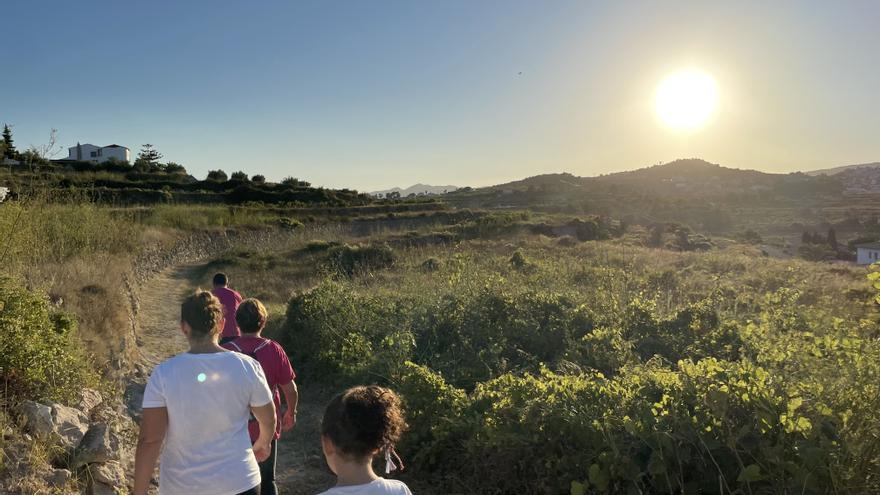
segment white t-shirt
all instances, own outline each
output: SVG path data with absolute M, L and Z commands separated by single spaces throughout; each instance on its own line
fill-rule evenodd
M 259 407 L 272 402 L 272 397 L 260 364 L 248 356 L 233 351 L 205 354 L 182 353 L 156 366 L 148 381 L 143 398 L 143 408 L 168 408 L 168 427 L 160 462 L 160 483 L 159 490 L 162 495 L 234 495 L 252 488 L 260 483 L 259 467 L 253 454 L 247 428 L 250 406 Z
M 396 480 L 388 480 L 381 477 L 369 483 L 358 485 L 340 486 L 334 487 L 318 495 L 413 495 L 407 485 L 400 481 Z

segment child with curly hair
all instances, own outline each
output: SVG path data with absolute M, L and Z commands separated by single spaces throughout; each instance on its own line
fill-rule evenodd
M 390 389 L 377 386 L 359 386 L 347 390 L 334 398 L 326 408 L 321 427 L 323 452 L 330 468 L 337 476 L 337 485 L 320 495 L 412 495 L 409 489 L 403 482 L 385 479 L 375 474 L 371 463 L 375 456 L 381 454 L 385 457 L 386 473 L 402 465 L 395 451 L 395 446 L 407 426 L 402 411 L 400 398 Z

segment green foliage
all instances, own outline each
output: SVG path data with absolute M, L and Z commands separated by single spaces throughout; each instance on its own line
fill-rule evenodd
M 0 372 L 4 385 L 2 392 L 5 399 L 14 403 L 26 399 L 41 401 L 55 401 L 70 404 L 77 399 L 79 391 L 84 387 L 96 387 L 99 380 L 92 368 L 79 340 L 75 336 L 75 322 L 69 315 L 51 311 L 45 296 L 28 291 L 18 286 L 8 279 L 0 279 L 0 332 L 4 336 L 0 341 Z
M 442 262 L 438 259 L 434 257 L 432 257 L 423 261 L 420 266 L 422 271 L 427 272 L 434 272 L 439 270 L 442 266 Z
M 10 127 L 8 124 L 4 124 L 2 134 L 3 152 L 2 156 L 5 158 L 13 159 L 17 157 L 17 152 L 14 146 L 14 141 L 12 137 L 12 132 Z
M 249 180 L 248 176 L 245 172 L 241 171 L 236 171 L 238 172 L 233 172 L 231 176 L 230 177 L 231 180 L 234 180 L 246 182 Z
M 0 206 L 0 263 L 7 266 L 26 265 L 50 261 L 64 261 L 74 256 L 91 254 L 99 252 L 118 253 L 130 252 L 138 247 L 138 231 L 135 225 L 112 214 L 109 208 L 78 202 L 24 204 L 9 202 Z
M 393 250 L 387 245 L 345 245 L 332 247 L 327 250 L 327 264 L 341 274 L 350 277 L 360 273 L 368 273 L 372 271 L 389 268 L 394 264 L 395 258 Z
M 880 407 L 880 345 L 876 339 L 877 309 L 864 305 L 867 285 L 856 272 L 795 260 L 779 261 L 757 256 L 751 247 L 704 252 L 672 252 L 626 247 L 626 253 L 616 241 L 583 244 L 563 250 L 542 237 L 518 241 L 521 264 L 512 262 L 508 245 L 482 240 L 458 244 L 454 253 L 430 244 L 396 252 L 394 269 L 355 277 L 332 277 L 291 299 L 279 339 L 305 371 L 302 376 L 331 377 L 335 384 L 382 381 L 400 390 L 409 410 L 410 432 L 400 451 L 411 460 L 412 473 L 450 492 L 509 493 L 859 493 L 880 490 Z M 433 273 L 422 268 L 426 254 L 439 259 L 443 270 Z
M 208 172 L 207 177 L 207 181 L 223 182 L 227 181 L 228 177 L 226 173 L 222 170 L 218 169 L 219 170 L 212 170 Z

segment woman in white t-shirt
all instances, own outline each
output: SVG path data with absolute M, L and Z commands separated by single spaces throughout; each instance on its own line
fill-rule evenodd
M 350 389 L 335 397 L 326 408 L 322 423 L 322 447 L 328 465 L 337 476 L 337 485 L 320 495 L 412 495 L 406 484 L 397 480 L 390 480 L 377 476 L 371 466 L 375 455 L 385 455 L 385 474 L 397 468 L 395 460 L 402 470 L 402 464 L 395 451 L 395 446 L 406 427 L 400 399 L 392 390 L 377 386 L 358 386 Z
M 219 332 L 223 325 L 222 306 L 216 297 L 205 291 L 198 291 L 184 300 L 181 309 L 181 330 L 189 341 L 190 350 L 158 364 L 150 377 L 144 394 L 142 418 L 136 456 L 134 495 L 145 495 L 157 460 L 161 452 L 159 489 L 160 495 L 235 495 L 240 494 L 259 495 L 260 474 L 257 462 L 268 457 L 275 428 L 276 417 L 272 397 L 260 364 L 246 355 L 228 351 L 218 345 Z M 252 447 L 248 432 L 248 421 L 251 411 L 259 423 L 260 435 Z

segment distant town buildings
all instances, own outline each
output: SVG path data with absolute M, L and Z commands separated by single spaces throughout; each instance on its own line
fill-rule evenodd
M 101 163 L 113 158 L 120 161 L 131 162 L 131 154 L 129 148 L 114 144 L 101 147 L 90 144 L 83 144 L 77 143 L 77 145 L 69 148 L 69 155 L 67 160 L 84 161 L 91 161 L 97 163 Z

